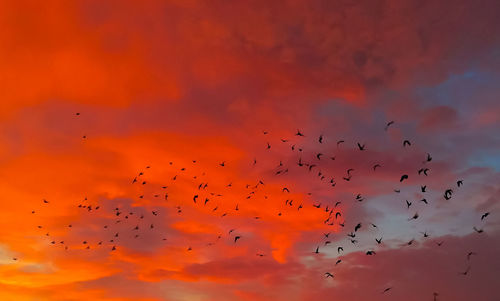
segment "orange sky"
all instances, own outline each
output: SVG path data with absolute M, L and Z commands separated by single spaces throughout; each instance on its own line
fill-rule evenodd
M 477 7 L 465 1 L 454 3 L 423 1 L 233 1 L 167 1 L 0 1 L 0 236 L 0 300 L 114 300 L 174 301 L 183 300 L 322 300 L 326 296 L 341 300 L 432 300 L 434 291 L 440 293 L 436 300 L 496 300 L 493 278 L 500 267 L 500 224 L 498 198 L 500 178 L 498 96 L 500 33 L 498 4 L 491 0 Z M 359 222 L 362 226 L 352 244 L 347 236 Z M 443 199 L 444 190 L 454 188 L 452 200 Z M 416 173 L 421 167 L 430 167 L 429 177 Z M 351 181 L 343 180 L 352 167 Z M 401 146 L 404 139 L 411 140 L 411 146 Z M 365 151 L 359 151 L 357 143 L 366 144 Z M 429 152 L 434 160 L 423 164 Z M 396 123 L 383 130 L 390 119 Z M 410 175 L 402 184 L 400 175 Z M 416 212 L 420 218 L 409 221 Z M 468 275 L 459 274 L 470 267 Z

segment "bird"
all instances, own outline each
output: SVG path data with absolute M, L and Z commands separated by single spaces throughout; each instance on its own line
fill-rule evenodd
M 412 204 L 412 202 L 410 202 L 407 200 L 406 199 L 406 203 L 408 210 Z
M 340 259 L 338 259 L 335 264 L 335 265 L 339 265 L 337 264 L 341 263 L 342 260 Z
M 482 233 L 485 231 L 483 229 L 479 229 L 474 226 L 473 229 L 478 233 Z
M 358 223 L 355 227 L 355 229 L 354 229 L 356 233 L 357 231 L 358 230 L 362 227 L 361 223 Z
M 294 135 L 304 137 L 304 134 L 298 129 L 297 128 L 297 133 Z
M 418 212 L 417 212 L 413 215 L 414 216 L 409 219 L 410 220 L 416 220 L 419 216 Z
M 430 154 L 428 153 L 427 152 L 426 162 L 428 162 L 432 161 L 432 158 Z
M 376 168 L 381 167 L 381 165 L 380 164 L 376 164 L 372 167 L 375 172 Z
M 315 251 L 314 253 L 319 254 L 319 246 L 318 246 Z
M 469 252 L 467 255 L 467 260 L 470 260 L 470 257 L 473 255 L 478 255 L 474 252 Z
M 468 266 L 465 271 L 460 273 L 460 274 L 465 276 L 468 275 L 469 272 L 471 267 L 469 266 Z
M 488 212 L 484 213 L 481 217 L 481 220 L 483 220 L 490 215 L 490 212 Z
M 411 144 L 409 140 L 404 140 L 403 142 L 403 146 L 406 147 L 407 146 L 411 146 Z
M 400 179 L 400 182 L 402 182 L 407 179 L 408 179 L 408 175 L 404 174 L 403 174 Z
M 357 143 L 357 145 L 360 151 L 366 150 L 365 149 L 365 144 L 361 145 L 360 143 Z
M 377 243 L 377 244 L 381 244 L 382 240 L 382 237 L 378 239 L 376 237 L 375 240 Z
M 423 186 L 421 186 L 421 192 L 424 193 L 426 192 L 426 187 L 428 186 L 425 185 Z
M 463 180 L 459 180 L 455 183 L 457 183 L 457 187 L 459 187 L 463 185 Z
M 318 142 L 321 143 L 323 142 L 323 135 L 320 135 L 318 139 Z
M 343 246 L 342 248 L 341 246 L 337 248 L 338 253 L 340 253 L 341 250 L 343 252 L 344 251 Z
M 238 239 L 242 238 L 239 236 L 235 236 L 234 241 L 234 243 L 236 243 Z
M 424 204 L 428 204 L 427 200 L 424 198 L 419 201 L 426 203 Z
M 447 189 L 444 193 L 444 198 L 447 200 L 451 199 L 452 193 L 453 195 L 453 190 L 451 189 Z
M 429 171 L 429 168 L 422 168 L 418 170 L 418 173 L 419 175 L 423 173 L 425 176 L 428 176 L 427 172 Z
M 383 294 L 387 292 L 392 289 L 392 287 L 388 287 L 387 289 L 386 287 L 382 293 Z
M 366 255 L 376 255 L 376 252 L 372 250 L 370 250 L 366 252 Z
M 331 272 L 326 272 L 325 274 L 326 278 L 330 278 L 328 277 L 333 278 L 334 278 L 333 274 L 329 273 Z
M 386 124 L 385 129 L 385 131 L 387 131 L 389 127 L 390 126 L 395 123 L 393 122 L 395 121 L 390 121 Z

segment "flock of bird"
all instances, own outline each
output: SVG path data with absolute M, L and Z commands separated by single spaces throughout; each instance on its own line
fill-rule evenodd
M 50 234 L 44 225 L 37 225 L 42 235 L 47 238 L 49 244 L 60 246 L 67 250 L 106 248 L 111 252 L 116 251 L 120 246 L 123 235 L 138 240 L 144 235 L 151 237 L 153 231 L 159 240 L 167 242 L 169 238 L 162 230 L 162 216 L 166 210 L 173 210 L 173 214 L 183 215 L 186 207 L 196 206 L 204 209 L 206 214 L 218 215 L 222 218 L 231 215 L 235 215 L 244 210 L 247 203 L 260 196 L 267 202 L 282 202 L 275 213 L 279 218 L 285 214 L 299 214 L 307 205 L 318 211 L 318 222 L 326 226 L 333 226 L 332 231 L 324 234 L 320 242 L 310 251 L 313 257 L 336 243 L 336 255 L 334 267 L 341 264 L 345 245 L 357 246 L 359 233 L 366 228 L 379 229 L 377 225 L 360 221 L 348 222 L 345 218 L 346 213 L 339 209 L 346 200 L 332 202 L 318 201 L 298 201 L 286 196 L 292 193 L 299 193 L 314 199 L 313 193 L 291 191 L 292 185 L 281 186 L 279 192 L 273 192 L 273 196 L 278 193 L 284 196 L 282 201 L 268 196 L 269 190 L 261 191 L 269 179 L 261 178 L 252 183 L 247 183 L 236 192 L 245 191 L 238 201 L 228 204 L 223 197 L 227 190 L 235 189 L 234 181 L 223 184 L 225 191 L 218 191 L 222 185 L 212 185 L 206 172 L 188 175 L 189 166 L 177 167 L 176 162 L 169 162 L 170 167 L 174 172 L 173 176 L 166 181 L 164 185 L 152 187 L 149 191 L 155 191 L 150 195 L 146 194 L 144 187 L 155 184 L 148 179 L 149 165 L 131 177 L 130 182 L 141 193 L 137 197 L 138 201 L 148 199 L 159 202 L 153 208 L 148 205 L 130 207 L 124 206 L 110 207 L 85 198 L 74 206 L 81 210 L 103 217 L 105 222 L 101 227 L 98 240 L 93 236 L 76 244 L 70 244 Z M 347 185 L 355 179 L 355 168 L 347 168 L 344 174 L 335 176 L 329 175 L 329 171 L 322 168 L 325 161 L 336 161 L 338 157 L 308 148 L 313 155 L 307 157 L 306 150 L 299 141 L 307 136 L 303 131 L 297 130 L 292 138 L 281 138 L 277 143 L 285 144 L 291 153 L 286 156 L 295 156 L 293 160 L 280 159 L 272 173 L 266 173 L 270 177 L 282 177 L 294 170 L 312 176 L 332 188 L 342 185 Z M 424 157 L 419 169 L 401 174 L 400 178 L 395 180 L 395 186 L 403 185 L 413 176 L 423 179 L 431 175 L 432 156 L 428 153 Z M 180 178 L 191 179 L 193 190 L 188 197 L 177 199 L 170 198 L 170 190 Z M 222 233 L 206 242 L 206 246 L 211 246 L 225 237 L 233 244 L 237 245 L 244 236 L 235 228 L 231 228 L 226 235 Z M 444 189 L 442 196 L 445 201 L 450 200 L 453 196 L 465 183 L 459 178 L 451 187 Z M 430 201 L 425 196 L 416 201 L 404 200 L 402 205 L 408 210 L 417 204 L 428 205 Z M 366 153 L 369 148 L 366 143 L 356 142 L 348 151 Z M 356 193 L 350 200 L 356 204 L 364 204 L 367 198 L 361 193 Z M 369 167 L 373 174 L 384 168 L 383 162 L 375 162 Z M 423 183 L 416 188 L 423 195 L 428 194 L 427 185 Z M 318 146 L 324 145 L 326 137 L 322 134 L 315 139 Z M 324 278 L 335 279 L 334 270 L 324 271 Z M 345 232 L 345 239 L 330 240 L 331 233 L 338 235 Z M 383 244 L 383 236 L 373 237 L 374 246 Z M 377 252 L 373 247 L 363 251 L 368 256 L 376 256 Z M 249 217 L 257 222 L 269 217 L 257 214 Z M 337 140 L 336 148 L 346 148 L 346 140 Z M 412 142 L 406 139 L 401 142 L 404 149 L 412 147 Z M 228 168 L 230 161 L 221 161 L 216 168 Z M 411 222 L 420 218 L 420 213 L 416 212 L 407 219 Z M 465 255 L 468 263 L 477 254 L 472 251 Z M 51 200 L 43 199 L 39 207 L 52 205 Z M 394 287 L 381 288 L 381 294 L 388 294 Z M 389 131 L 395 123 L 391 121 L 386 124 L 384 131 Z M 460 275 L 467 276 L 471 267 L 467 267 Z M 482 222 L 490 215 L 486 211 L 480 218 Z M 473 230 L 482 234 L 484 229 L 474 226 Z M 409 246 L 416 242 L 414 238 L 403 244 Z M 42 208 L 32 209 L 31 214 L 36 215 Z M 266 142 L 265 149 L 270 150 L 272 146 L 271 142 Z M 392 193 L 401 194 L 400 188 L 394 188 Z M 257 166 L 257 159 L 253 159 L 249 165 Z M 74 224 L 68 224 L 66 230 L 74 229 Z M 421 232 L 424 239 L 429 237 L 428 232 Z M 262 257 L 268 255 L 259 251 L 256 256 Z M 439 293 L 433 292 L 433 299 L 437 300 Z M 263 131 L 264 137 L 269 137 L 269 131 Z M 186 250 L 191 251 L 194 247 L 186 245 Z M 195 165 L 199 162 L 192 159 L 191 164 Z M 442 241 L 435 244 L 440 248 Z M 83 139 L 88 139 L 84 134 Z

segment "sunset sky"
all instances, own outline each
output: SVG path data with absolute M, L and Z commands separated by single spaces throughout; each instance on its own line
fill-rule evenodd
M 0 301 L 232 301 L 300 301 L 333 300 L 356 301 L 499 301 L 500 256 L 500 1 L 367 0 L 199 1 L 190 0 L 138 1 L 0 1 Z

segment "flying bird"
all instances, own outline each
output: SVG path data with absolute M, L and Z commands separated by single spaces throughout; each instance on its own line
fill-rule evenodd
M 419 169 L 418 172 L 419 176 L 422 172 L 425 176 L 428 176 L 427 172 L 429 171 L 429 168 L 421 168 L 423 169 Z
M 473 228 L 475 232 L 476 231 L 478 233 L 482 233 L 485 231 L 483 229 L 479 229 L 474 226 Z
M 407 199 L 406 201 L 407 209 L 409 209 L 412 204 L 412 202 L 409 202 Z
M 432 161 L 432 158 L 430 154 L 428 153 L 427 152 L 426 162 L 428 162 Z
M 467 260 L 470 260 L 471 256 L 474 255 L 478 255 L 474 252 L 469 252 L 467 255 Z
M 451 189 L 447 189 L 444 193 L 444 198 L 447 200 L 451 199 L 452 193 L 453 195 L 453 190 Z
M 460 274 L 465 276 L 468 275 L 469 272 L 471 267 L 469 265 L 465 271 L 460 273 Z
M 419 215 L 417 211 L 413 216 L 413 217 L 408 220 L 414 220 L 418 219 Z
M 402 182 L 407 179 L 408 179 L 408 175 L 405 174 L 401 176 L 400 181 L 401 182 Z
M 386 124 L 385 129 L 385 131 L 387 131 L 389 127 L 390 126 L 395 123 L 393 122 L 395 121 L 390 121 Z

